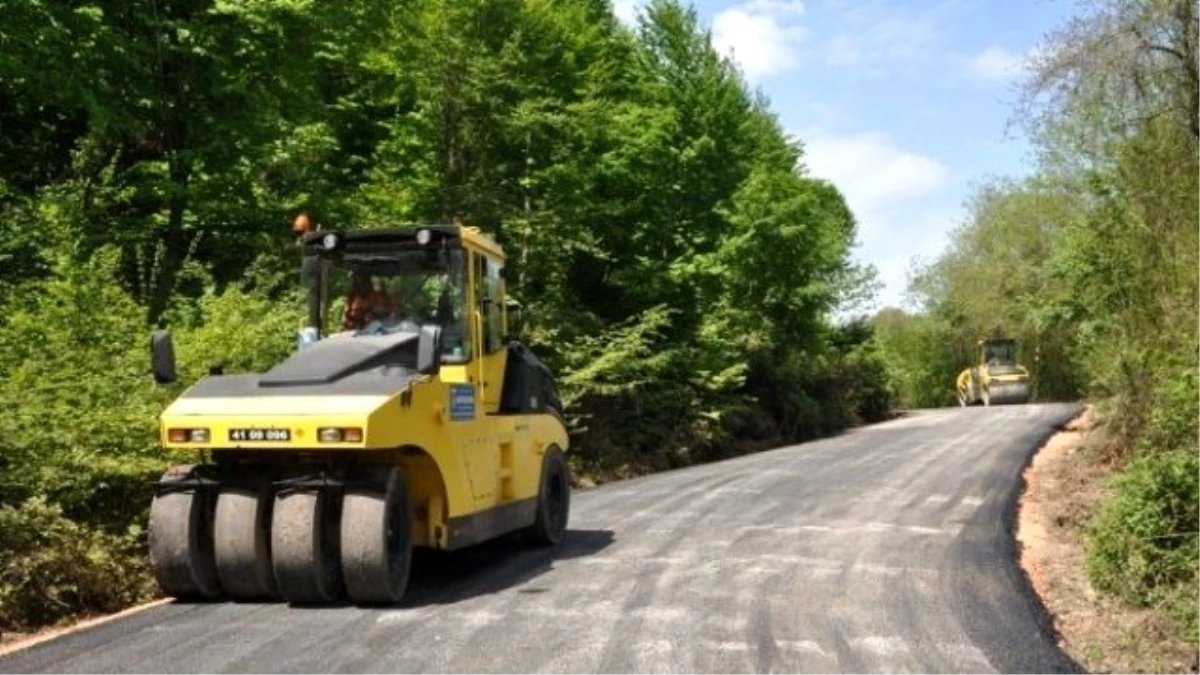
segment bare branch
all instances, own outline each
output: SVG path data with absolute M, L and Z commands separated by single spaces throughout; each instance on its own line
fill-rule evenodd
M 1148 43 L 1143 44 L 1145 48 L 1151 51 L 1155 51 L 1165 53 L 1173 56 L 1180 60 L 1186 62 L 1187 58 L 1181 51 L 1161 45 Z

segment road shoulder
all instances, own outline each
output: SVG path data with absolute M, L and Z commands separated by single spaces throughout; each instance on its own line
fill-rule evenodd
M 1197 672 L 1198 662 L 1195 646 L 1179 640 L 1165 611 L 1130 608 L 1096 592 L 1086 574 L 1085 534 L 1094 516 L 1110 494 L 1109 481 L 1116 469 L 1097 460 L 1097 454 L 1089 443 L 1097 430 L 1094 410 L 1090 407 L 1044 443 L 1025 472 L 1016 533 L 1021 566 L 1053 621 L 1060 648 L 1090 672 Z
M 170 603 L 172 599 L 164 598 L 127 608 L 116 613 L 100 615 L 52 627 L 47 627 L 31 633 L 19 633 L 11 632 L 0 635 L 0 658 L 70 634 L 76 633 L 136 614 L 149 609 Z

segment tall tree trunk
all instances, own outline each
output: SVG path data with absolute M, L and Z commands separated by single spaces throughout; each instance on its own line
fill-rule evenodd
M 187 205 L 186 191 L 190 177 L 190 164 L 177 156 L 172 158 L 170 171 L 172 192 L 168 205 L 168 218 L 167 227 L 160 240 L 162 247 L 162 255 L 158 262 L 158 268 L 152 289 L 148 311 L 148 319 L 150 323 L 156 323 L 166 308 L 174 291 L 178 273 L 186 259 L 189 241 L 184 230 L 184 217 Z
M 1175 15 L 1182 38 L 1179 46 L 1185 71 L 1185 89 L 1183 98 L 1187 107 L 1190 129 L 1193 137 L 1200 138 L 1200 74 L 1198 74 L 1198 37 L 1200 37 L 1200 29 L 1197 25 L 1197 18 L 1193 0 L 1177 0 Z
M 168 211 L 167 224 L 159 239 L 162 251 L 149 295 L 148 320 L 152 324 L 158 322 L 168 305 L 174 290 L 179 271 L 187 257 L 188 238 L 184 229 L 184 220 L 188 203 L 188 190 L 192 169 L 191 159 L 187 156 L 191 141 L 189 130 L 190 107 L 187 92 L 187 56 L 180 54 L 175 31 L 167 31 L 170 53 L 160 63 L 160 80 L 167 104 L 164 108 L 163 133 L 163 146 L 169 166 L 169 193 L 166 206 Z
M 447 63 L 443 71 L 442 112 L 442 174 L 441 195 L 442 219 L 446 222 L 452 222 L 459 213 L 458 191 L 460 186 L 462 167 L 461 149 L 459 138 L 459 95 L 457 80 L 456 63 Z

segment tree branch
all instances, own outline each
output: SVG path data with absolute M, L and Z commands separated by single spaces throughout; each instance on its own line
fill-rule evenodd
M 1151 51 L 1156 51 L 1168 54 L 1175 57 L 1181 61 L 1187 62 L 1186 56 L 1181 52 L 1173 48 L 1161 45 L 1150 43 L 1144 40 L 1143 39 L 1142 46 Z

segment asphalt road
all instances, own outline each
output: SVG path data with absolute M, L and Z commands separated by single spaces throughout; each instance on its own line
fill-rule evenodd
M 571 531 L 557 550 L 527 550 L 508 543 L 420 559 L 404 605 L 386 609 L 344 607 L 305 609 L 276 604 L 168 604 L 0 658 L 0 672 L 688 672 L 1055 672 L 1077 667 L 1056 649 L 1046 620 L 1016 564 L 1010 526 L 1021 471 L 1039 442 L 1078 411 L 1076 405 L 1033 405 L 928 411 L 828 439 L 717 463 L 618 483 L 574 495 Z

